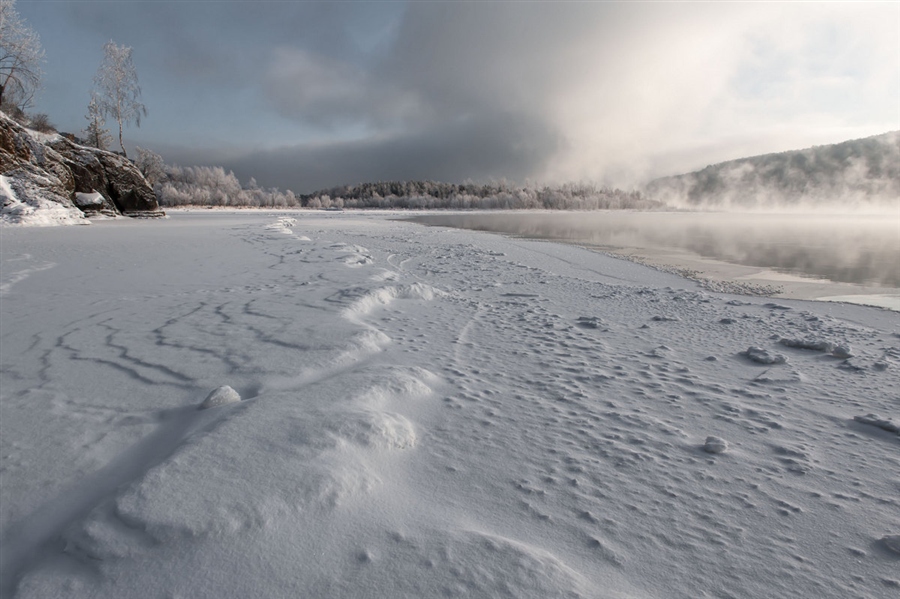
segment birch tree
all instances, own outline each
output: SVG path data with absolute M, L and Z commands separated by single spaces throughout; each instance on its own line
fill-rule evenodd
M 94 79 L 94 83 L 97 88 L 99 105 L 102 115 L 115 117 L 119 131 L 119 140 L 123 155 L 127 156 L 123 140 L 123 125 L 133 122 L 139 127 L 142 116 L 147 116 L 147 109 L 140 101 L 141 92 L 136 71 L 132 59 L 132 47 L 120 46 L 109 40 L 104 46 L 105 57 Z
M 19 16 L 15 8 L 15 0 L 0 0 L 0 105 L 12 103 L 23 109 L 28 105 L 39 86 L 42 73 L 40 66 L 44 56 L 39 37 Z

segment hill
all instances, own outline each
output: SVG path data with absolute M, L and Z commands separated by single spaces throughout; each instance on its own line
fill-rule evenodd
M 795 208 L 825 205 L 844 208 L 891 206 L 900 206 L 900 130 L 876 136 L 800 150 L 769 154 L 734 160 L 708 166 L 696 172 L 657 179 L 648 184 L 645 191 L 649 197 L 678 207 L 739 208 Z

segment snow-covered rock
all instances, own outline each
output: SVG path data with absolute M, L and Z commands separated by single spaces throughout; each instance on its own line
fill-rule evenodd
M 217 388 L 210 392 L 204 401 L 200 404 L 199 409 L 207 409 L 223 405 L 237 403 L 241 401 L 240 394 L 228 385 L 224 385 Z
M 84 222 L 84 213 L 112 215 L 119 213 L 129 216 L 150 217 L 165 215 L 160 210 L 153 191 L 138 169 L 127 159 L 114 153 L 79 145 L 61 135 L 47 135 L 26 129 L 0 111 L 0 173 L 5 179 L 0 189 L 0 223 L 34 225 L 73 224 Z

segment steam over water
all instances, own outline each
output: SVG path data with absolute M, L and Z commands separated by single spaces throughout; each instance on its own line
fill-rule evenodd
M 748 214 L 683 212 L 593 212 L 589 213 L 473 214 L 429 215 L 413 219 L 426 224 L 497 232 L 532 238 L 554 240 L 589 245 L 611 250 L 642 249 L 693 253 L 704 258 L 779 271 L 796 275 L 845 283 L 900 288 L 900 214 L 880 215 Z

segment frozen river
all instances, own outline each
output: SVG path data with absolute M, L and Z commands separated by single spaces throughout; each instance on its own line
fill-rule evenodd
M 248 211 L 231 214 L 206 211 L 151 221 L 121 219 L 80 227 L 0 229 L 0 599 L 174 597 L 241 599 L 249 597 L 654 599 L 763 597 L 894 599 L 900 586 L 900 462 L 896 391 L 900 385 L 900 313 L 846 304 L 716 294 L 687 279 L 579 247 L 391 220 L 396 214 Z

